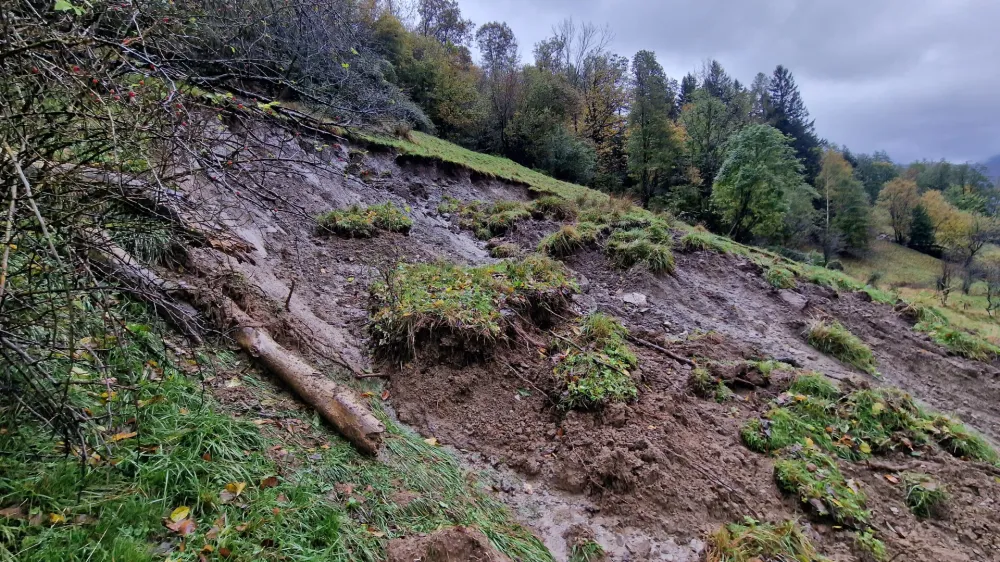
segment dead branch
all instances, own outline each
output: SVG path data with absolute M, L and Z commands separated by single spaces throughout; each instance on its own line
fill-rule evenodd
M 657 351 L 680 363 L 694 367 L 696 366 L 695 362 L 691 360 L 681 356 L 662 347 L 637 337 L 629 335 L 628 338 L 632 342 Z

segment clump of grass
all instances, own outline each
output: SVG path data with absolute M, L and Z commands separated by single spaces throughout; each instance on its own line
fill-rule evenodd
M 710 398 L 719 403 L 723 403 L 733 398 L 735 394 L 732 389 L 727 386 L 724 381 L 717 377 L 713 377 L 709 371 L 703 367 L 698 367 L 693 371 L 691 379 L 691 385 L 695 393 L 700 396 L 706 398 Z
M 777 289 L 790 289 L 796 286 L 795 274 L 787 269 L 779 267 L 772 267 L 767 269 L 765 276 L 766 281 L 773 287 Z
M 490 248 L 490 254 L 492 258 L 502 259 L 511 258 L 517 256 L 520 252 L 520 247 L 516 244 L 504 242 Z
M 874 530 L 869 528 L 857 533 L 855 539 L 855 543 L 862 554 L 867 560 L 866 562 L 886 562 L 889 560 L 885 544 L 876 536 Z
M 902 478 L 906 491 L 905 502 L 910 509 L 918 518 L 929 518 L 938 514 L 947 498 L 947 493 L 944 487 L 926 474 L 918 473 L 904 473 Z
M 548 217 L 558 221 L 571 221 L 575 220 L 579 212 L 576 202 L 552 195 L 547 195 L 534 200 L 531 205 L 533 214 L 538 218 Z
M 569 562 L 603 562 L 606 558 L 605 551 L 601 545 L 592 540 L 586 540 L 572 546 L 569 558 Z
M 810 325 L 806 335 L 807 342 L 817 350 L 832 356 L 845 363 L 872 374 L 876 373 L 876 364 L 874 355 L 869 347 L 861 340 L 838 322 L 816 321 Z
M 680 241 L 680 247 L 683 252 L 706 251 L 711 251 L 722 254 L 726 254 L 731 252 L 733 248 L 732 244 L 729 240 L 715 235 L 703 230 L 695 229 L 683 236 Z
M 565 257 L 574 253 L 583 246 L 586 242 L 584 237 L 576 226 L 572 225 L 564 225 L 557 231 L 547 236 L 541 240 L 538 246 L 538 251 L 544 254 L 554 257 Z
M 520 201 L 502 200 L 491 203 L 479 201 L 474 201 L 462 203 L 450 198 L 439 206 L 439 211 L 458 215 L 460 227 L 474 232 L 477 238 L 484 240 L 503 235 L 513 228 L 518 222 L 531 218 L 530 208 L 528 204 Z
M 446 195 L 442 197 L 442 201 L 437 208 L 438 213 L 443 214 L 453 214 L 458 212 L 461 206 L 461 202 L 459 199 Z
M 387 358 L 410 358 L 420 343 L 450 335 L 460 346 L 487 352 L 500 340 L 505 338 L 514 321 L 521 317 L 531 319 L 565 307 L 568 297 L 577 287 L 561 264 L 543 256 L 533 254 L 522 260 L 508 260 L 495 264 L 477 267 L 463 267 L 448 263 L 404 264 L 386 275 L 386 279 L 372 285 L 369 329 L 377 355 Z M 515 315 L 505 314 L 513 310 Z
M 914 328 L 919 331 L 928 333 L 932 340 L 948 349 L 955 354 L 967 358 L 982 361 L 990 361 L 1000 355 L 1000 348 L 980 337 L 951 326 L 941 321 L 932 320 L 919 323 Z
M 619 268 L 626 269 L 637 265 L 641 265 L 653 273 L 673 273 L 675 265 L 673 255 L 668 243 L 657 242 L 652 239 L 648 230 L 635 228 L 630 230 L 619 230 L 614 232 L 606 243 L 605 250 L 614 265 Z
M 787 456 L 775 463 L 775 477 L 779 487 L 784 491 L 795 495 L 816 515 L 821 518 L 829 517 L 840 524 L 853 527 L 857 527 L 868 522 L 871 513 L 865 509 L 866 496 L 856 482 L 845 480 L 834 459 L 808 442 L 805 444 L 788 450 Z
M 747 562 L 770 561 L 805 562 L 826 562 L 826 558 L 820 555 L 796 523 L 792 521 L 786 521 L 779 524 L 763 523 L 747 517 L 742 523 L 728 523 L 708 537 L 705 558 L 706 562 Z
M 317 221 L 322 231 L 335 233 L 342 236 L 353 238 L 369 238 L 376 235 L 380 230 L 408 234 L 413 224 L 411 219 L 405 214 L 404 210 L 394 206 L 392 202 L 387 202 L 382 204 L 365 207 L 354 205 L 345 209 L 333 210 L 318 217 Z
M 779 451 L 808 439 L 821 449 L 846 460 L 858 460 L 902 447 L 911 448 L 935 442 L 955 456 L 996 464 L 1000 458 L 984 439 L 953 418 L 939 414 L 929 413 L 917 405 L 909 394 L 893 388 L 861 389 L 846 393 L 841 392 L 820 374 L 807 374 L 796 377 L 787 392 L 775 399 L 773 408 L 761 418 L 748 421 L 741 429 L 741 438 L 749 449 L 766 453 Z
M 576 335 L 568 340 L 557 339 L 555 343 L 559 352 L 554 373 L 564 387 L 560 402 L 566 409 L 591 409 L 601 407 L 609 403 L 629 401 L 637 397 L 638 391 L 630 371 L 637 366 L 637 358 L 627 343 L 628 330 L 612 317 L 602 313 L 593 313 L 582 319 Z

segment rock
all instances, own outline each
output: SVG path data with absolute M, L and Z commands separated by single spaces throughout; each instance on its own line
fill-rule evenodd
M 788 290 L 781 290 L 779 293 L 780 298 L 795 310 L 802 310 L 808 303 L 808 299 L 798 293 Z
M 643 306 L 647 305 L 647 296 L 641 293 L 626 293 L 621 296 L 621 300 L 627 303 L 632 304 L 636 306 Z

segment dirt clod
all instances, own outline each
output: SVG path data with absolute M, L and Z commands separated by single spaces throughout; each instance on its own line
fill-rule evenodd
M 409 537 L 392 540 L 389 544 L 387 562 L 512 562 L 509 558 L 497 552 L 483 533 L 477 529 L 464 527 L 456 527 L 440 530 L 427 536 Z

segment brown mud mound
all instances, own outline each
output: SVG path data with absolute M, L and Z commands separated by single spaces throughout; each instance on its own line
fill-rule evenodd
M 490 544 L 486 536 L 476 529 L 461 527 L 440 530 L 427 536 L 395 539 L 389 542 L 387 562 L 511 562 L 509 558 L 497 552 Z

